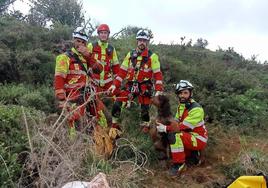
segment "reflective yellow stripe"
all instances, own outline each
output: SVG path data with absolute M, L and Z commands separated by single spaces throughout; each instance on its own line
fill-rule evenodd
M 114 79 L 111 78 L 107 78 L 109 79 L 106 79 L 102 81 L 98 79 L 94 79 L 101 87 L 101 83 L 104 85 L 112 81 Z
M 202 141 L 203 142 L 207 143 L 207 138 L 203 137 L 199 135 L 200 136 L 195 137 L 198 139 Z
M 181 133 L 176 133 L 175 135 L 175 139 L 176 139 L 175 143 L 170 145 L 172 153 L 173 152 L 183 152 L 184 150 L 184 148 L 182 140 L 180 136 L 183 134 Z
M 87 75 L 85 71 L 79 70 L 69 70 L 69 74 L 76 74 L 83 75 Z
M 119 76 L 117 76 L 116 79 L 121 82 L 122 82 L 123 79 Z
M 65 73 L 61 73 L 57 72 L 56 74 L 55 72 L 55 76 L 59 76 L 63 78 L 66 78 L 67 76 L 67 74 Z
M 191 132 L 192 137 L 195 137 L 195 140 L 198 139 L 203 142 L 207 143 L 207 138 L 206 138 L 202 136 L 197 133 L 193 132 Z
M 149 72 L 153 70 L 150 68 L 146 69 L 143 69 L 144 72 Z
M 100 78 L 99 83 L 102 88 L 105 84 L 104 81 L 104 79 L 105 73 L 104 68 L 103 66 L 103 70 L 100 74 Z
M 102 110 L 100 110 L 99 112 L 98 110 L 99 117 L 99 121 L 98 122 L 101 127 L 107 127 L 107 121 L 105 116 Z
M 112 63 L 113 67 L 114 65 L 118 65 L 119 63 L 119 61 L 113 61 Z
M 197 142 L 196 137 L 192 135 L 191 138 L 193 147 L 197 147 Z
M 204 121 L 199 122 L 198 124 L 194 125 L 184 120 L 183 122 L 183 126 L 184 124 L 185 126 L 190 128 L 193 129 L 197 127 L 203 126 L 204 125 Z
M 123 65 L 122 64 L 120 68 L 126 71 L 128 70 L 128 67 L 127 67 Z
M 156 80 L 155 84 L 162 84 L 162 81 L 160 80 Z
M 81 83 L 77 83 L 75 84 L 65 84 L 64 87 L 66 88 L 70 88 L 81 87 L 85 85 L 86 84 Z
M 177 152 L 184 152 L 184 148 L 171 148 L 171 151 L 172 153 Z
M 65 91 L 64 89 L 58 89 L 56 90 L 55 91 L 55 95 L 62 94 L 63 93 L 64 95 Z
M 158 69 L 153 70 L 154 73 L 160 72 L 160 68 Z

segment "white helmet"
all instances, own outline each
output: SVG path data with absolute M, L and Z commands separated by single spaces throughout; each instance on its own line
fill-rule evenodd
M 180 82 L 175 85 L 175 93 L 177 94 L 181 91 L 186 89 L 190 89 L 188 90 L 192 91 L 194 87 L 193 86 L 189 81 L 185 80 L 180 80 Z
M 144 39 L 149 41 L 150 39 L 150 35 L 148 30 L 144 29 L 141 29 L 137 32 L 136 39 Z
M 74 31 L 72 35 L 74 39 L 75 38 L 78 38 L 83 40 L 87 42 L 88 40 L 88 35 L 86 33 L 84 28 L 82 27 L 77 27 Z

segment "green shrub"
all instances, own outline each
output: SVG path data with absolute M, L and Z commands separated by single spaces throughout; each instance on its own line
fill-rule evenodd
M 21 105 L 27 107 L 33 107 L 33 108 L 47 112 L 50 111 L 51 107 L 50 108 L 49 104 L 44 96 L 38 91 L 35 91 L 24 95 L 20 97 L 19 101 L 19 105 Z
M 17 182 L 21 174 L 22 166 L 25 161 L 20 161 L 22 156 L 21 153 L 27 151 L 28 149 L 27 137 L 24 129 L 24 125 L 22 117 L 22 110 L 20 106 L 10 106 L 0 105 L 0 125 L 1 123 L 0 130 L 0 168 L 2 169 L 0 172 L 0 181 L 2 186 L 7 187 L 14 187 L 13 182 Z M 25 109 L 26 113 L 30 113 L 33 118 L 39 116 L 38 114 L 30 109 Z
M 0 92 L 0 100 L 2 104 L 7 104 L 22 105 L 26 107 L 29 107 L 44 111 L 44 112 L 48 112 L 52 113 L 56 111 L 56 110 L 54 102 L 54 95 L 53 88 L 45 85 L 41 85 L 41 86 L 37 85 L 35 86 L 23 84 L 4 84 L 6 85 L 1 84 L 0 87 L 1 87 Z
M 105 160 L 101 158 L 96 157 L 93 152 L 88 152 L 86 155 L 84 162 L 85 167 L 85 171 L 84 173 L 90 176 L 92 176 L 98 173 L 98 172 L 102 172 L 108 174 L 112 171 L 112 165 L 110 161 Z
M 0 102 L 1 100 L 3 104 L 18 104 L 19 98 L 23 95 L 29 92 L 29 88 L 23 84 L 17 84 L 19 85 L 11 84 L 0 84 Z

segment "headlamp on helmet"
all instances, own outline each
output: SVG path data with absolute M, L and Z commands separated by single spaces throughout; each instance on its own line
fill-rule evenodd
M 193 86 L 189 81 L 185 80 L 180 80 L 180 82 L 176 84 L 175 85 L 175 93 L 178 94 L 179 94 L 179 92 L 183 90 L 188 89 L 191 91 L 195 88 Z
M 149 41 L 151 37 L 150 38 L 150 34 L 149 31 L 145 29 L 142 29 L 138 31 L 136 37 L 137 41 L 139 39 L 144 39 L 148 41 Z
M 83 40 L 87 42 L 89 37 L 88 36 L 86 33 L 84 28 L 83 27 L 79 27 L 75 29 L 72 35 L 74 39 L 75 38 L 78 38 Z

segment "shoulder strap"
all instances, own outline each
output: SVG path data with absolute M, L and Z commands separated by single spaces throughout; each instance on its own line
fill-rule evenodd
M 101 50 L 99 45 L 97 41 L 96 41 L 92 43 L 92 52 L 99 53 L 101 53 Z
M 98 42 L 96 41 L 92 43 L 93 48 L 96 48 L 94 47 L 98 46 Z
M 132 65 L 135 69 L 136 65 L 136 64 L 137 60 L 136 62 L 138 56 L 139 56 L 138 52 L 134 49 L 133 49 L 130 54 L 130 60 L 132 64 Z
M 142 60 L 140 65 L 137 69 L 136 67 L 137 61 L 137 57 L 140 55 L 135 49 L 131 51 L 130 56 L 130 60 L 134 69 L 135 69 L 135 76 L 136 78 L 139 72 L 141 67 L 148 61 L 152 54 L 153 54 L 151 50 L 148 50 L 148 56 L 144 57 L 142 57 Z
M 87 70 L 79 58 L 77 54 L 73 53 L 71 50 L 67 50 L 69 51 L 66 51 L 66 55 L 71 58 L 74 58 L 75 62 L 81 66 L 83 71 L 85 71 L 87 75 L 90 75 L 90 71 L 87 71 Z
M 110 44 L 108 42 L 108 47 L 106 48 L 106 52 L 109 57 L 112 57 L 114 49 L 114 47 Z
M 153 53 L 151 50 L 148 50 L 148 56 L 144 57 L 143 58 L 141 64 L 141 66 L 147 62 Z
M 197 107 L 201 107 L 202 106 L 198 103 L 194 101 L 194 102 L 185 103 L 187 104 L 185 105 L 188 111 L 192 110 L 192 109 Z

